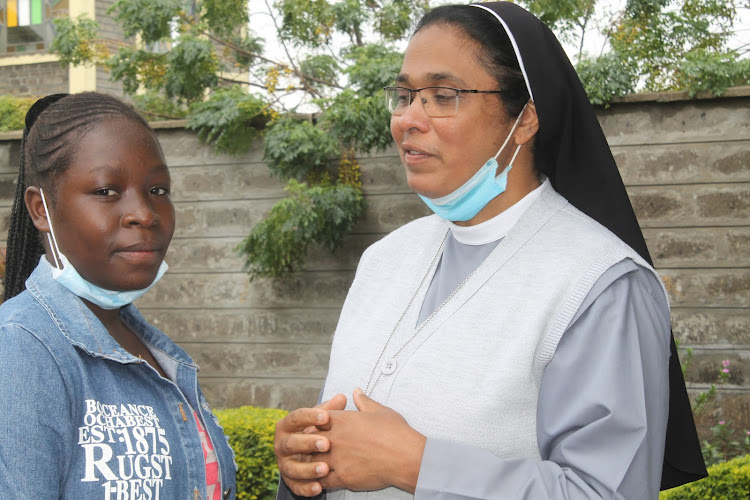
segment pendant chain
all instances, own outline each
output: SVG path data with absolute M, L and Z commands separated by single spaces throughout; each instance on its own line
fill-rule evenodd
M 449 231 L 451 229 L 447 229 L 443 239 L 436 253 L 433 257 L 425 273 L 411 298 L 387 338 L 380 352 L 371 372 L 368 382 L 364 392 L 369 397 L 372 391 L 379 380 L 382 372 L 378 374 L 374 381 L 372 380 L 379 365 L 383 355 L 401 321 L 419 292 L 442 250 Z M 471 277 L 477 272 L 475 268 L 453 291 L 415 330 L 412 334 L 394 353 L 393 358 L 397 355 L 419 334 L 430 321 L 458 292 Z

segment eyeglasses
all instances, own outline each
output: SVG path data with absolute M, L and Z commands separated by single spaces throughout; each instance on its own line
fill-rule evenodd
M 460 93 L 485 94 L 500 94 L 506 92 L 501 90 L 470 90 L 436 86 L 417 89 L 410 89 L 402 87 L 384 87 L 386 106 L 391 115 L 399 116 L 406 112 L 413 101 L 415 94 L 419 94 L 423 108 L 429 117 L 445 117 L 457 115 L 459 104 L 459 97 Z

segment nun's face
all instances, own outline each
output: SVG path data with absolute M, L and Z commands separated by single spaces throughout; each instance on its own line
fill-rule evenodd
M 442 197 L 457 189 L 477 172 L 485 162 L 496 154 L 509 132 L 513 124 L 507 115 L 497 94 L 472 94 L 460 94 L 457 115 L 446 117 L 431 117 L 427 115 L 417 95 L 403 115 L 391 117 L 391 131 L 406 171 L 408 185 L 413 191 L 430 198 Z M 499 90 L 496 80 L 476 61 L 479 44 L 452 27 L 434 25 L 422 29 L 413 36 L 406 50 L 397 85 L 413 89 L 431 86 L 446 86 L 460 89 Z M 507 165 L 516 146 L 512 139 L 497 159 L 501 167 Z

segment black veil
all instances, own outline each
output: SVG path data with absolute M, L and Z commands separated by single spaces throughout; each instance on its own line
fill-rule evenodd
M 602 224 L 624 241 L 648 262 L 652 263 L 645 241 L 608 144 L 579 78 L 554 34 L 538 19 L 519 6 L 506 2 L 472 4 L 491 13 L 507 32 L 515 51 L 530 94 L 535 103 L 540 125 L 535 141 L 535 162 L 541 172 L 549 178 L 553 187 L 574 206 Z M 669 411 L 661 485 L 662 490 L 702 478 L 707 474 L 675 345 L 672 337 L 669 367 Z

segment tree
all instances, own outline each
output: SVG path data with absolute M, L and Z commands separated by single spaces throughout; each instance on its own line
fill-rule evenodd
M 302 268 L 309 244 L 337 247 L 365 208 L 356 155 L 389 146 L 388 115 L 382 104 L 381 88 L 392 83 L 402 60 L 396 44 L 409 35 L 414 20 L 420 18 L 429 0 L 278 0 L 272 5 L 265 1 L 286 57 L 278 60 L 264 54 L 264 41 L 253 29 L 257 12 L 250 12 L 246 0 L 117 0 L 109 11 L 133 43 L 119 46 L 113 54 L 106 49 L 108 41 L 99 39 L 97 22 L 84 18 L 55 20 L 58 35 L 52 47 L 66 64 L 102 63 L 145 112 L 153 117 L 187 117 L 189 127 L 222 152 L 241 153 L 259 136 L 263 134 L 265 160 L 274 175 L 286 182 L 287 197 L 274 206 L 266 219 L 256 226 L 238 248 L 246 255 L 249 277 L 276 276 Z M 612 98 L 639 90 L 709 90 L 718 95 L 728 86 L 750 83 L 750 62 L 726 46 L 741 0 L 628 0 L 621 12 L 608 12 L 607 3 L 594 0 L 526 0 L 522 3 L 551 27 L 561 39 L 578 45 L 577 68 L 593 103 L 606 105 Z M 593 56 L 583 50 L 587 32 L 604 31 L 610 49 Z M 319 112 L 305 118 L 296 113 L 300 104 L 316 106 Z
M 699 91 L 709 91 L 718 97 L 727 87 L 750 84 L 750 60 L 741 57 L 748 52 L 748 46 L 731 49 L 729 43 L 740 8 L 750 8 L 748 0 L 625 0 L 622 10 L 607 12 L 608 3 L 594 0 L 526 0 L 525 5 L 552 28 L 560 38 L 569 42 L 578 42 L 578 51 L 575 57 L 576 68 L 593 103 L 607 105 L 611 99 L 637 91 L 688 90 L 692 97 Z M 600 55 L 585 54 L 584 45 L 585 34 L 598 30 L 607 40 Z
M 242 153 L 259 134 L 263 134 L 265 159 L 272 173 L 287 182 L 288 196 L 275 205 L 267 216 L 237 248 L 246 255 L 249 277 L 278 276 L 302 268 L 309 244 L 316 243 L 335 249 L 365 208 L 356 154 L 384 148 L 390 143 L 389 117 L 383 106 L 381 88 L 392 83 L 400 66 L 401 55 L 393 43 L 404 38 L 427 4 L 419 0 L 346 0 L 334 3 L 323 0 L 277 0 L 273 6 L 266 3 L 287 58 L 279 61 L 264 55 L 264 42 L 254 31 L 246 0 L 117 0 L 110 10 L 126 36 L 139 43 L 122 46 L 111 55 L 105 48 L 108 41 L 97 39 L 97 23 L 87 18 L 55 20 L 58 35 L 53 46 L 64 63 L 80 64 L 93 62 L 104 65 L 147 114 L 159 117 L 187 117 L 189 127 L 222 152 Z M 295 114 L 297 104 L 312 104 L 322 111 L 315 120 Z

